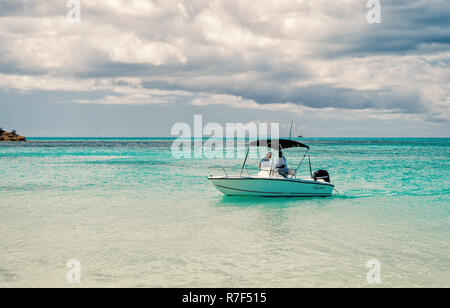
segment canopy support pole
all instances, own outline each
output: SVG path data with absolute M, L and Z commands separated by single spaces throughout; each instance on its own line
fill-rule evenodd
M 311 160 L 310 155 L 308 150 L 309 165 L 310 172 L 311 178 L 312 179 L 313 179 L 312 168 L 311 164 Z
M 309 150 L 308 148 L 304 155 L 301 161 L 298 166 L 295 170 L 295 174 L 290 177 L 292 178 L 296 175 L 304 160 L 309 151 Z
M 244 162 L 241 169 L 240 175 L 241 177 L 246 164 L 246 160 L 247 161 L 250 149 L 249 145 L 247 148 L 247 150 Z

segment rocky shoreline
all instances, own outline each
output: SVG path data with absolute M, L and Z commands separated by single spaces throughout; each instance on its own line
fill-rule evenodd
M 20 142 L 27 141 L 26 138 L 17 134 L 16 131 L 9 132 L 2 129 L 0 129 L 0 142 Z

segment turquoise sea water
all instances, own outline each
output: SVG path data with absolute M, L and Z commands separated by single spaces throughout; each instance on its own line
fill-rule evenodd
M 118 286 L 131 287 L 366 287 L 367 262 L 375 257 L 381 264 L 381 286 L 450 286 L 450 139 L 303 139 L 311 146 L 313 169 L 328 169 L 340 195 L 329 198 L 314 198 L 308 199 L 223 197 L 206 179 L 210 172 L 207 167 L 225 164 L 238 166 L 241 159 L 172 159 L 169 139 L 83 139 L 35 138 L 27 143 L 0 143 L 0 287 L 24 286 L 29 287 L 69 287 L 66 278 L 66 263 L 70 258 L 81 261 L 81 286 L 108 287 Z M 288 154 L 288 162 L 296 160 Z

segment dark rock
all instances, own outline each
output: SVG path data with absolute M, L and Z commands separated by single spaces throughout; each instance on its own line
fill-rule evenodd
M 14 132 L 10 132 L 2 130 L 0 130 L 0 142 L 21 142 L 26 141 L 26 138 L 17 134 L 16 134 L 15 130 Z

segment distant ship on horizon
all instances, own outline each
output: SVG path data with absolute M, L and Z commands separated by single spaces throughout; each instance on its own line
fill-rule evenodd
M 289 134 L 289 139 L 292 139 L 292 134 L 293 122 L 295 121 L 291 121 L 290 133 Z M 298 138 L 304 138 L 303 133 L 299 133 L 301 134 L 296 137 Z

